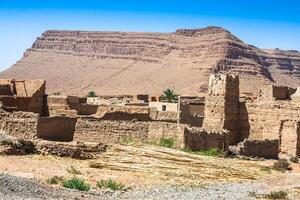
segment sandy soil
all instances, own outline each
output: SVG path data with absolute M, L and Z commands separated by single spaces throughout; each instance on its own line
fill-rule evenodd
M 4 178 L 0 178 L 0 185 L 3 180 L 5 183 L 0 193 L 0 197 L 5 194 L 8 199 L 17 199 L 23 195 L 27 195 L 28 199 L 40 199 L 41 196 L 36 196 L 35 190 L 40 192 L 45 199 L 75 199 L 82 193 L 74 191 L 74 195 L 69 190 L 65 190 L 60 186 L 47 185 L 46 180 L 54 176 L 61 176 L 66 179 L 75 176 L 85 180 L 93 186 L 93 190 L 87 194 L 83 193 L 86 196 L 78 199 L 107 199 L 165 199 L 163 197 L 170 199 L 195 199 L 196 196 L 200 199 L 239 199 L 243 198 L 250 199 L 249 192 L 255 192 L 262 193 L 281 190 L 287 190 L 292 195 L 290 199 L 297 199 L 299 194 L 300 182 L 300 164 L 292 164 L 293 170 L 285 173 L 278 172 L 273 170 L 267 171 L 261 169 L 273 166 L 273 160 L 257 161 L 252 161 L 228 158 L 219 158 L 204 156 L 200 156 L 166 148 L 147 146 L 116 146 L 103 155 L 98 159 L 90 160 L 80 160 L 50 156 L 35 155 L 17 156 L 0 156 L 0 173 L 6 174 Z M 96 181 L 103 179 L 108 179 L 110 178 L 125 185 L 128 190 L 125 192 L 120 192 L 104 191 L 96 188 Z M 16 181 L 19 181 L 25 184 L 34 185 L 37 189 L 23 194 L 21 189 L 11 183 Z M 16 197 L 11 196 L 9 190 L 15 187 L 15 191 L 20 191 Z M 71 165 L 79 172 L 78 174 L 70 173 Z M 90 167 L 91 163 L 98 164 L 99 169 Z M 51 196 L 50 190 L 55 190 L 58 196 Z M 17 177 L 23 177 L 25 181 Z M 237 189 L 240 193 L 235 194 Z

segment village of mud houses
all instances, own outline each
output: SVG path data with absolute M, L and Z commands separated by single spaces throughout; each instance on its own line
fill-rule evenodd
M 0 60 L 4 60 L 17 49 L 22 37 L 26 43 L 19 56 L 8 66 L 1 66 L 0 79 L 0 200 L 103 200 L 141 200 L 248 200 L 265 199 L 300 200 L 300 51 L 296 50 L 284 50 L 252 40 L 254 44 L 262 44 L 262 48 L 252 45 L 251 40 L 239 30 L 246 28 L 255 34 L 256 27 L 230 27 L 225 21 L 204 26 L 198 25 L 196 20 L 184 21 L 189 29 L 181 21 L 171 20 L 168 29 L 156 29 L 152 21 L 138 25 L 138 16 L 131 19 L 135 29 L 126 28 L 126 13 L 116 22 L 116 18 L 101 20 L 112 26 L 88 28 L 79 25 L 81 20 L 72 19 L 77 26 L 69 26 L 65 19 L 52 16 L 50 11 L 60 15 L 63 11 L 55 11 L 56 6 L 63 6 L 55 1 L 38 2 L 29 0 L 24 4 L 0 3 L 0 25 L 5 29 L 12 29 L 15 35 L 0 35 L 4 44 L 0 49 Z M 18 28 L 3 25 L 5 9 L 15 13 L 24 26 Z M 88 2 L 95 5 L 94 14 L 98 21 L 103 14 L 95 7 L 103 5 L 89 0 L 85 3 L 69 3 L 70 8 L 87 9 Z M 264 40 L 272 40 L 272 45 L 281 47 L 280 34 L 274 31 L 274 35 L 263 35 Z M 40 28 L 27 39 L 23 27 L 29 28 L 40 20 Z M 111 9 L 115 6 L 121 10 L 126 8 L 124 3 L 117 1 L 119 5 L 102 6 L 110 12 L 120 12 Z M 148 5 L 158 13 L 158 5 L 166 9 L 165 4 L 157 1 L 156 6 Z M 41 17 L 28 17 L 35 10 L 40 11 Z M 186 11 L 196 12 L 198 8 L 183 6 Z M 10 37 L 14 37 L 13 42 L 5 43 Z M 51 17 L 57 20 L 57 24 L 50 22 Z M 15 49 L 6 53 L 5 47 Z M 92 19 L 83 23 L 97 23 Z M 161 27 L 164 19 L 156 24 Z M 49 15 L 49 20 L 41 15 Z M 175 8 L 175 3 L 168 5 Z M 126 9 L 132 8 L 131 3 Z

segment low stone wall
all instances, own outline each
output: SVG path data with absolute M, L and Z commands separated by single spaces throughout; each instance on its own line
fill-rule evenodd
M 69 157 L 81 159 L 91 159 L 96 158 L 98 154 L 103 152 L 106 150 L 106 146 L 102 144 L 98 143 L 90 143 L 70 142 L 55 142 L 45 141 L 41 141 L 37 143 L 36 148 L 39 152 L 46 155 L 51 154 L 60 156 L 65 157 Z
M 165 137 L 168 138 L 174 138 L 176 141 L 176 146 L 182 146 L 183 141 L 184 129 L 185 125 L 178 125 L 174 123 L 155 121 L 141 122 L 143 121 L 113 120 L 104 120 L 95 118 L 87 117 L 78 119 L 74 136 L 74 140 L 78 141 L 87 142 L 115 143 L 121 142 L 130 139 L 136 141 L 151 141 L 156 142 Z
M 60 116 L 55 116 L 57 117 L 42 117 L 38 119 L 37 132 L 37 137 L 42 139 L 56 141 L 72 141 L 73 139 L 75 128 L 76 123 L 77 119 L 76 118 L 72 118 Z
M 270 139 L 264 140 L 259 140 L 247 139 L 242 142 L 241 142 L 236 146 L 232 146 L 228 148 L 234 153 L 239 155 L 243 155 L 247 156 L 256 157 L 273 158 L 276 159 L 278 158 L 279 150 L 279 142 L 277 139 L 273 139 L 269 140 Z
M 143 140 L 147 139 L 148 131 L 149 127 L 148 123 L 144 122 L 121 121 L 117 120 L 116 121 L 112 120 L 104 120 L 90 117 L 92 118 L 79 118 L 77 122 L 74 136 L 74 140 L 78 141 L 89 142 L 113 143 L 119 142 L 126 139 L 130 138 L 134 140 Z
M 140 106 L 99 106 L 96 114 L 95 115 L 95 116 L 105 120 L 132 120 L 134 119 L 140 121 L 147 121 L 151 120 L 149 114 L 149 109 L 148 107 Z
M 179 148 L 183 148 L 184 146 L 184 134 L 186 127 L 186 125 L 173 123 L 163 122 L 158 122 L 153 121 L 148 123 L 149 125 L 148 140 L 152 142 L 157 143 L 159 142 L 161 138 L 170 138 L 174 139 L 175 143 L 175 147 Z
M 37 128 L 39 116 L 39 114 L 37 114 L 29 112 L 15 112 L 11 113 L 7 112 L 0 112 L 0 130 L 1 130 L 10 135 L 16 137 L 20 139 L 29 140 L 36 139 L 37 132 Z
M 184 141 L 185 147 L 186 147 L 194 151 L 205 150 L 209 150 L 207 149 L 212 148 L 225 149 L 226 145 L 226 134 L 229 132 L 225 130 L 207 130 L 199 128 L 194 128 L 196 127 L 190 128 L 190 127 L 185 129 L 184 136 Z

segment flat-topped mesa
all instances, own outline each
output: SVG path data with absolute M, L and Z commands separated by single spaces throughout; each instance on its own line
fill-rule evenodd
M 24 53 L 24 57 L 14 65 L 0 74 L 0 78 L 31 79 L 39 78 L 47 81 L 47 92 L 59 92 L 69 95 L 79 94 L 85 95 L 92 90 L 101 95 L 138 94 L 142 92 L 157 96 L 166 88 L 173 87 L 179 94 L 196 95 L 203 88 L 207 87 L 210 72 L 226 74 L 236 74 L 240 75 L 241 92 L 257 94 L 262 84 L 273 82 L 277 84 L 289 85 L 295 87 L 300 84 L 300 53 L 295 51 L 284 51 L 278 50 L 274 53 L 262 50 L 253 46 L 246 44 L 224 28 L 211 26 L 203 29 L 179 29 L 172 33 L 135 32 L 71 31 L 50 30 L 45 32 L 37 39 L 29 50 Z
M 201 36 L 207 34 L 211 34 L 226 33 L 230 33 L 230 32 L 220 27 L 213 26 L 209 26 L 205 28 L 191 29 L 177 29 L 174 34 L 179 35 L 193 37 Z

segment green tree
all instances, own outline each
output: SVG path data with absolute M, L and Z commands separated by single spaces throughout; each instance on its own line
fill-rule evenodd
M 161 94 L 161 98 L 163 101 L 172 102 L 177 102 L 178 98 L 178 97 L 177 93 L 176 95 L 173 89 L 167 88 L 168 89 L 164 90 L 162 96 Z
M 94 91 L 90 91 L 89 93 L 88 91 L 87 97 L 97 97 L 96 93 Z

